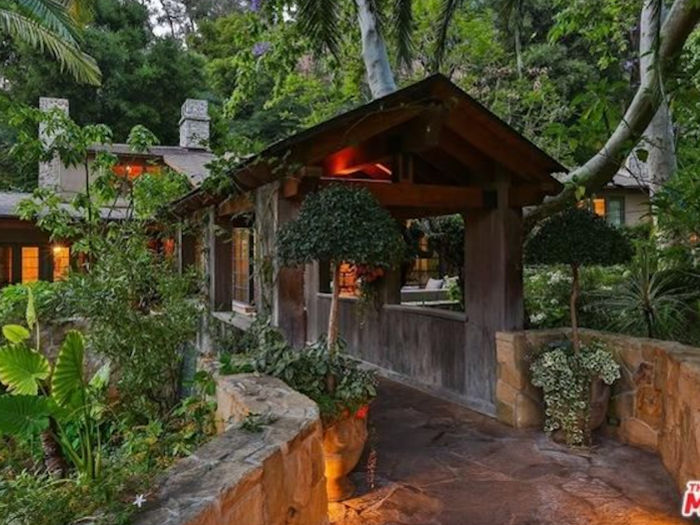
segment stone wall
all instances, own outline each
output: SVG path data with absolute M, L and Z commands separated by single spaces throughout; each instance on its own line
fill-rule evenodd
M 658 452 L 680 489 L 684 490 L 687 481 L 700 479 L 700 349 L 670 342 L 623 336 L 583 329 L 581 335 L 584 342 L 597 339 L 607 344 L 615 354 L 621 366 L 622 377 L 613 387 L 607 422 L 602 431 L 624 442 Z M 540 391 L 530 384 L 529 357 L 534 350 L 554 341 L 565 339 L 570 331 L 563 330 L 548 331 L 531 331 L 497 334 L 498 381 L 497 386 L 497 416 L 500 421 L 519 428 L 541 425 L 544 416 Z
M 217 386 L 217 417 L 221 435 L 200 448 L 191 456 L 179 462 L 167 472 L 155 499 L 134 521 L 135 525 L 323 525 L 328 523 L 327 502 L 322 445 L 322 429 L 317 406 L 306 397 L 292 390 L 278 379 L 246 374 L 219 378 Z M 240 424 L 250 414 L 264 415 L 270 421 L 258 433 L 241 429 Z

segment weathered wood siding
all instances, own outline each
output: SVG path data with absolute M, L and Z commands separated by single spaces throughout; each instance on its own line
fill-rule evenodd
M 405 376 L 415 382 L 434 389 L 448 391 L 462 397 L 466 394 L 465 375 L 465 319 L 463 314 L 418 307 L 395 305 L 385 305 L 378 310 L 371 308 L 363 315 L 359 314 L 357 300 L 342 298 L 340 306 L 340 334 L 348 343 L 348 353 L 368 362 Z M 310 327 L 310 335 L 315 336 L 325 333 L 330 307 L 330 295 L 320 293 L 316 299 L 314 322 L 315 326 Z

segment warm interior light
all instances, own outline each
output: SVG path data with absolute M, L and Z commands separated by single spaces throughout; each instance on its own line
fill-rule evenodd
M 22 283 L 35 282 L 39 280 L 39 247 L 25 247 L 27 246 L 21 248 L 21 259 Z
M 599 198 L 595 198 L 597 199 L 593 199 L 593 210 L 595 214 L 601 216 L 605 216 L 606 214 L 606 206 L 605 199 Z
M 53 280 L 57 281 L 65 279 L 68 273 L 70 265 L 70 250 L 68 247 L 59 245 L 54 245 L 52 250 L 53 252 Z

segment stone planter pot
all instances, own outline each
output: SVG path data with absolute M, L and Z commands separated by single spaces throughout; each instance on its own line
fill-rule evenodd
M 347 499 L 353 495 L 355 489 L 354 485 L 347 476 L 355 468 L 361 457 L 367 438 L 367 425 L 366 410 L 361 410 L 356 413 L 351 414 L 325 427 L 323 444 L 325 464 L 325 474 L 327 482 L 327 493 L 329 502 L 337 502 Z

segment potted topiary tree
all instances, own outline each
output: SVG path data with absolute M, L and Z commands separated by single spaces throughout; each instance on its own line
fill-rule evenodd
M 401 263 L 405 249 L 405 244 L 398 224 L 368 190 L 347 185 L 336 184 L 308 196 L 303 203 L 297 218 L 283 225 L 277 236 L 277 254 L 282 266 L 298 266 L 314 261 L 330 261 L 332 272 L 332 295 L 327 334 L 325 342 L 330 365 L 326 368 L 324 382 L 327 393 L 332 397 L 340 381 L 347 381 L 348 376 L 340 376 L 332 370 L 341 370 L 339 327 L 340 265 L 346 262 L 364 268 L 387 269 Z M 329 421 L 324 421 L 324 447 L 329 500 L 337 502 L 350 496 L 355 488 L 346 476 L 359 461 L 367 436 L 366 406 L 359 411 L 345 410 L 344 417 L 335 417 Z
M 544 349 L 536 356 L 531 365 L 533 384 L 543 389 L 547 417 L 545 428 L 548 432 L 558 431 L 554 438 L 560 437 L 572 446 L 589 445 L 591 432 L 600 426 L 604 421 L 610 396 L 610 386 L 619 376 L 619 368 L 612 355 L 600 342 L 582 346 L 579 334 L 577 308 L 580 291 L 580 269 L 584 266 L 608 266 L 626 263 L 632 258 L 633 250 L 627 238 L 616 228 L 608 224 L 605 219 L 583 208 L 572 207 L 546 220 L 535 230 L 525 246 L 526 262 L 531 264 L 552 265 L 568 265 L 571 270 L 572 283 L 570 296 L 571 342 L 553 344 Z

